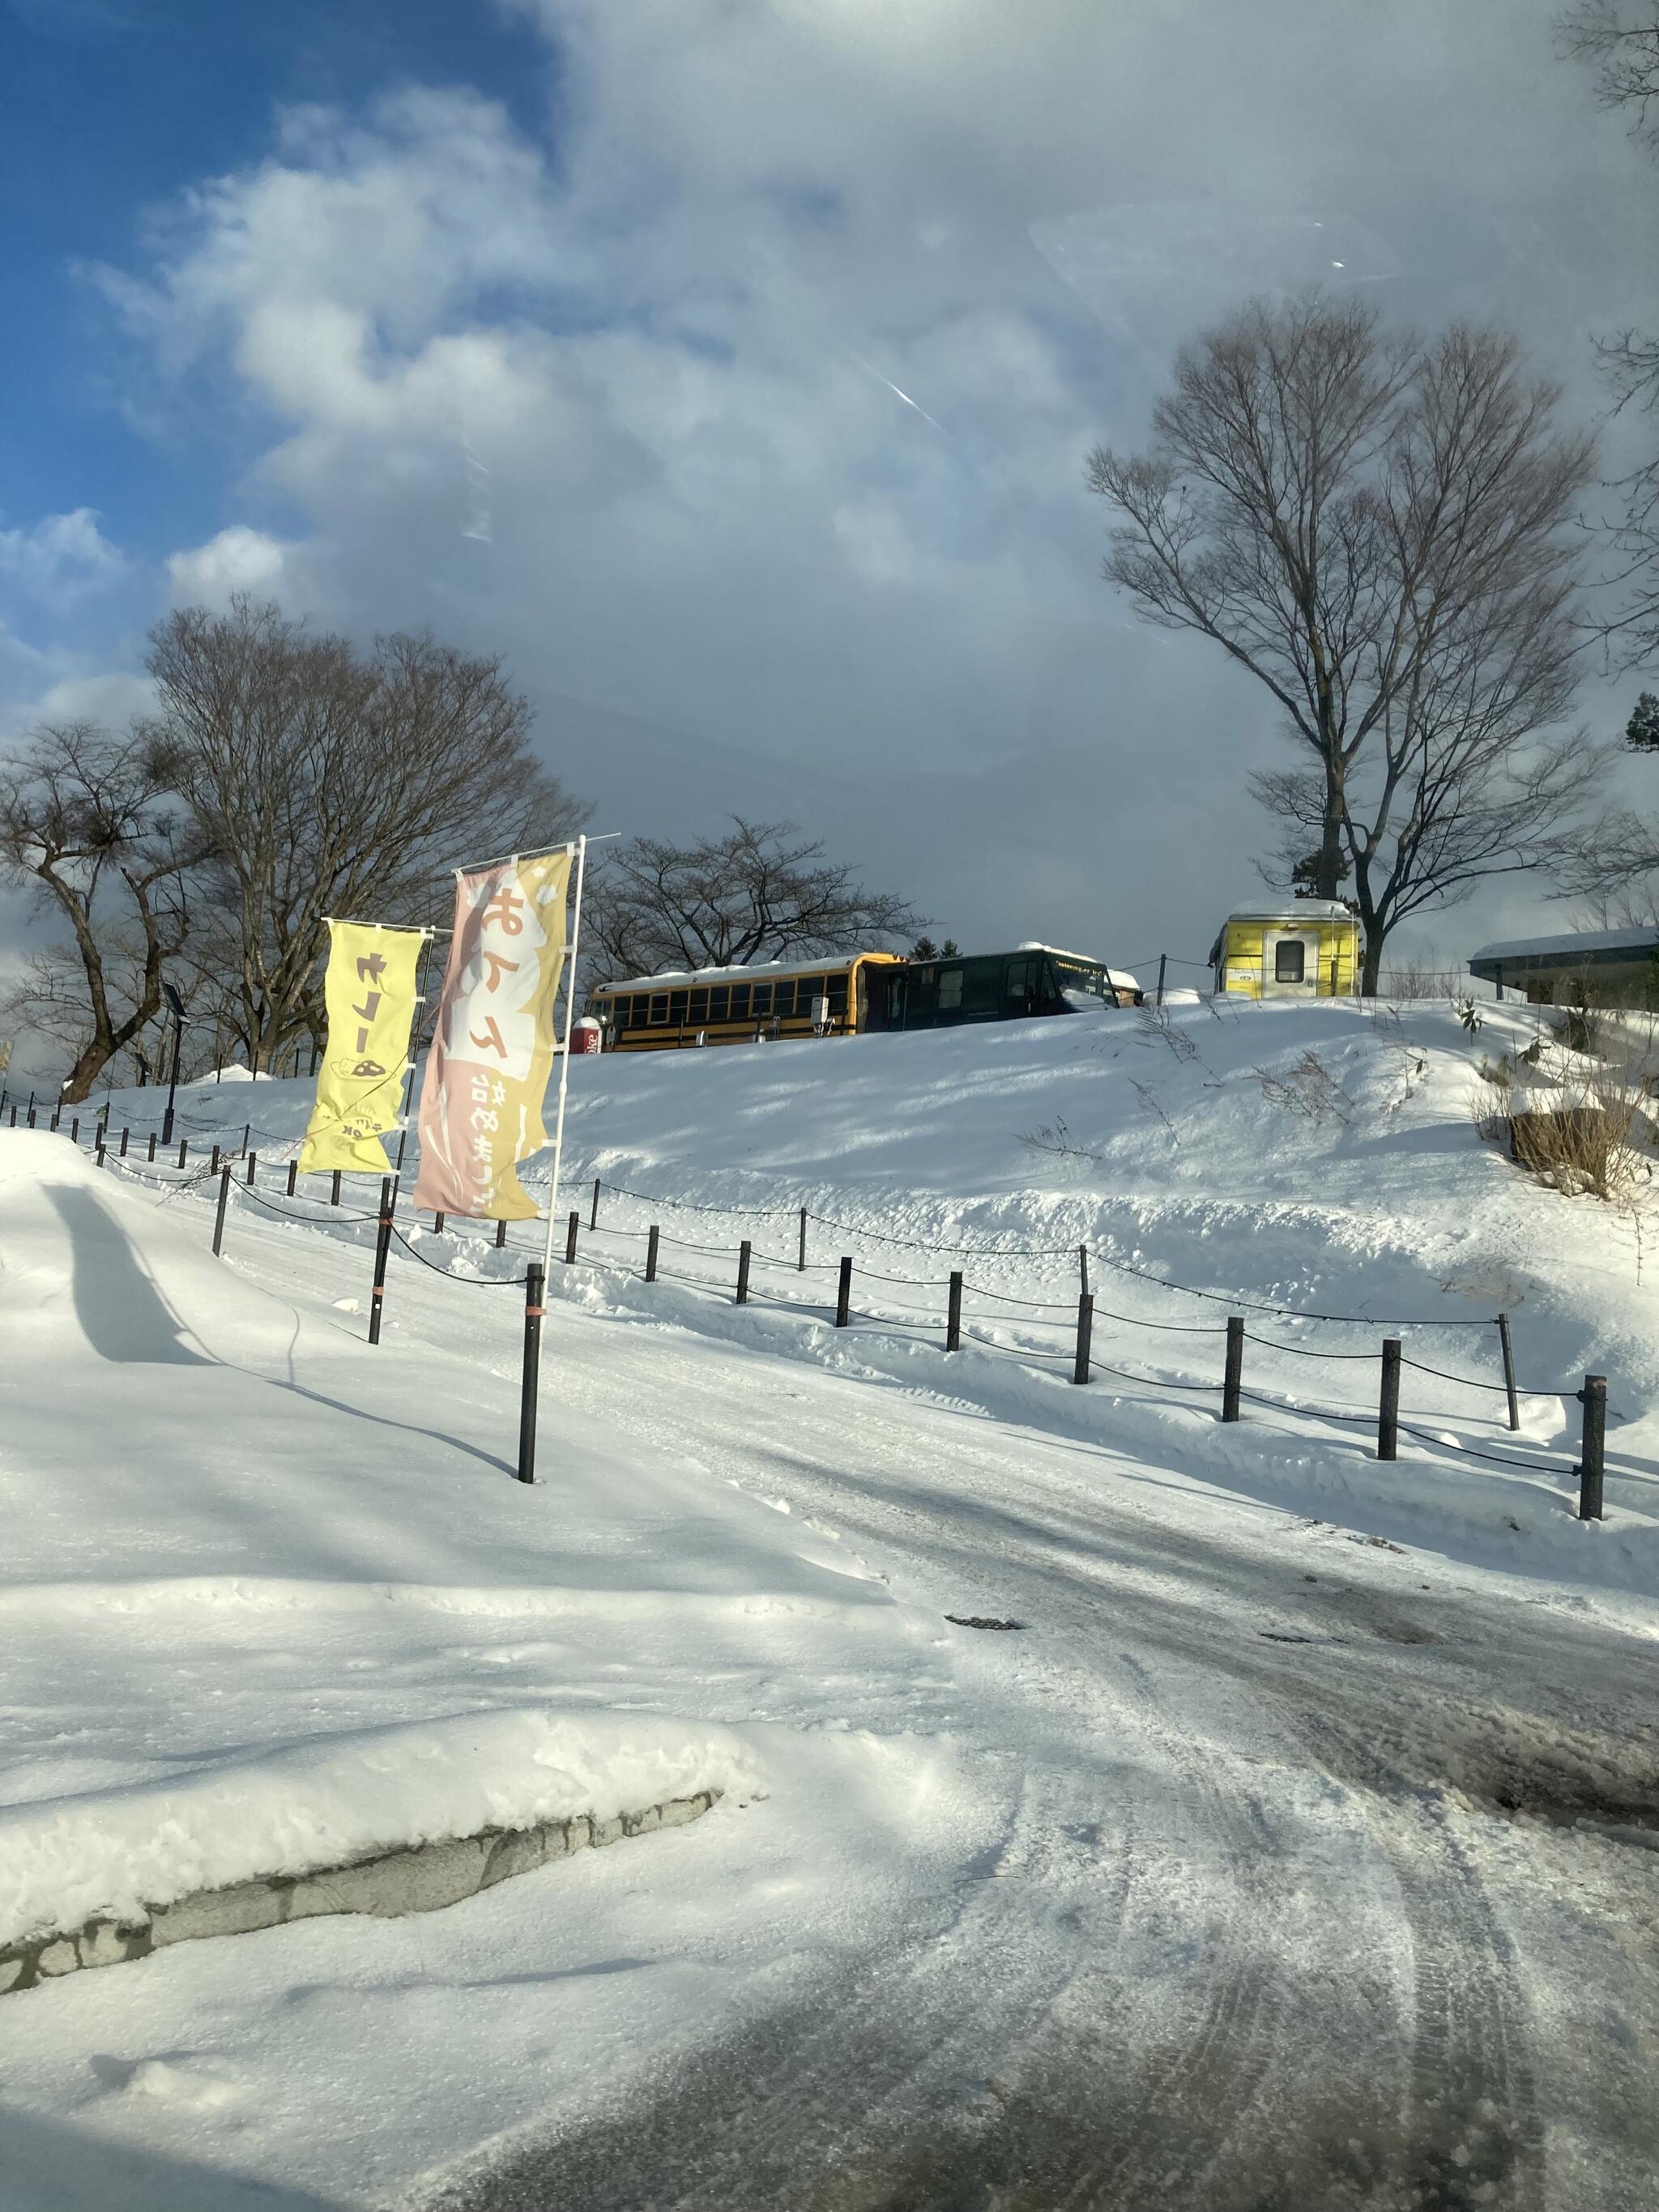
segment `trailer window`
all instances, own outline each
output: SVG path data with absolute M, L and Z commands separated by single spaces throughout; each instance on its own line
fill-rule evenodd
M 1304 979 L 1305 946 L 1301 940 L 1281 940 L 1275 947 L 1274 962 L 1275 981 L 1301 983 Z
M 962 1005 L 963 978 L 963 970 L 959 968 L 940 970 L 938 988 L 938 1006 L 940 1012 L 958 1010 Z

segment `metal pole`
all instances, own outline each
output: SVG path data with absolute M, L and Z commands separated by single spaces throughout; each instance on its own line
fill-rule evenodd
M 174 1048 L 172 1062 L 167 1103 L 164 1114 L 161 1134 L 161 1142 L 166 1146 L 172 1142 L 182 1037 L 182 1018 L 174 1012 Z
M 214 1176 L 219 1174 L 221 1164 L 221 1147 L 216 1143 L 211 1148 L 210 1164 L 210 1175 Z
M 1079 1255 L 1080 1276 L 1079 1286 L 1081 1295 L 1089 1295 L 1091 1288 L 1089 1276 L 1088 1256 L 1086 1245 L 1079 1245 Z
M 599 1208 L 601 1186 L 601 1179 L 596 1176 L 593 1182 L 589 1224 L 590 1231 L 597 1231 Z
M 330 1204 L 337 1207 L 341 1200 L 342 1170 L 336 1169 L 332 1173 Z
M 544 1298 L 545 1275 L 542 1263 L 532 1261 L 527 1267 L 526 1283 L 525 1333 L 521 1389 L 520 1420 L 517 1479 L 522 1483 L 533 1484 L 535 1471 L 541 1325 L 545 1311 Z
M 645 1276 L 645 1279 L 648 1284 L 657 1280 L 659 1236 L 659 1230 L 658 1224 L 652 1224 L 649 1229 Z
M 212 1249 L 215 1257 L 221 1256 L 231 1178 L 231 1168 L 228 1163 L 220 1171 L 220 1186 L 217 1199 Z
M 835 1325 L 838 1329 L 849 1326 L 850 1312 L 850 1297 L 853 1267 L 851 1256 L 844 1256 L 840 1259 L 838 1286 Z
M 79 1124 L 78 1116 L 72 1117 L 71 1124 L 70 1135 L 72 1144 L 78 1145 L 79 1138 Z
M 156 1158 L 157 1133 L 153 1128 L 149 1134 L 148 1158 L 152 1164 Z
M 125 1125 L 121 1131 L 118 1154 L 120 1158 L 125 1158 L 128 1152 L 130 1134 L 130 1128 Z
M 739 1249 L 738 1268 L 735 1302 L 739 1305 L 747 1302 L 751 1255 L 751 1243 L 750 1240 L 741 1240 Z
M 577 1241 L 580 1224 L 580 1217 L 578 1210 L 573 1209 L 568 1216 L 566 1247 L 564 1257 L 566 1266 L 574 1265 L 576 1260 Z
M 439 1210 L 434 1213 L 434 1233 L 439 1235 L 446 1234 L 447 1212 L 443 1210 Z
M 378 1345 L 380 1336 L 384 1291 L 392 1224 L 392 1176 L 383 1176 L 380 1218 L 377 1234 L 368 1336 L 369 1344 Z
M 505 1217 L 497 1221 L 494 1248 L 499 1249 L 504 1249 L 507 1242 L 507 1222 Z
M 1518 1404 L 1509 1317 L 1506 1313 L 1501 1313 L 1497 1318 L 1508 1402 L 1509 1425 L 1510 1431 L 1517 1431 L 1520 1427 Z
M 949 1296 L 945 1349 L 948 1353 L 960 1350 L 962 1299 L 963 1278 L 961 1271 L 952 1271 L 949 1279 Z
M 286 1195 L 295 1195 L 298 1170 L 297 1156 L 289 1163 L 286 1187 Z
M 1577 1395 L 1583 1408 L 1578 1517 L 1582 1520 L 1602 1520 L 1606 1401 L 1606 1376 L 1586 1374 L 1583 1389 Z
M 805 1272 L 806 1267 L 807 1224 L 808 1215 L 806 1207 L 802 1206 L 799 1211 L 798 1264 L 798 1272 Z
M 1397 1459 L 1398 1419 L 1402 1346 L 1401 1339 L 1384 1339 L 1382 1345 L 1377 1451 L 1377 1460 L 1391 1462 Z
M 1226 1324 L 1226 1344 L 1222 1419 L 1223 1423 L 1237 1423 L 1240 1418 L 1240 1400 L 1244 1338 L 1244 1322 L 1242 1316 L 1229 1316 Z
M 247 1188 L 252 1188 L 255 1186 L 258 1159 L 257 1153 L 251 1152 L 247 1154 L 246 1180 Z
M 564 1048 L 560 1060 L 552 1163 L 549 1184 L 544 1261 L 544 1272 L 551 1272 L 554 1229 L 562 1162 L 562 1144 L 580 942 L 586 841 L 585 835 L 576 841 L 577 875 L 569 961 L 567 974 Z M 567 1261 L 574 1260 L 574 1249 L 567 1251 Z
M 1160 1007 L 1164 1001 L 1167 955 L 1160 953 L 1159 957 L 1158 973 L 1155 1004 Z
M 183 1169 L 186 1164 L 188 1144 L 187 1139 L 180 1139 L 178 1164 L 179 1169 Z

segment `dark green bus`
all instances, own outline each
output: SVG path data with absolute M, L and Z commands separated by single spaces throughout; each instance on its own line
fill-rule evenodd
M 1025 944 L 1012 952 L 909 962 L 871 974 L 868 1012 L 861 1026 L 867 1030 L 921 1030 L 970 1023 L 1064 1014 L 1103 1006 L 1125 1006 L 1142 1003 L 1143 996 L 1133 975 L 1108 968 L 1103 963 L 1037 944 Z

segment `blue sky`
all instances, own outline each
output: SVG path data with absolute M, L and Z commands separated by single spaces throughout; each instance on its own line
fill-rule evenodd
M 5 207 L 7 326 L 27 338 L 8 348 L 6 407 L 0 413 L 0 512 L 7 519 L 85 506 L 99 509 L 124 546 L 158 558 L 181 541 L 211 532 L 224 501 L 224 475 L 248 444 L 234 422 L 216 424 L 210 465 L 135 432 L 118 405 L 119 360 L 101 303 L 82 273 L 88 262 L 128 266 L 140 252 L 146 227 L 201 179 L 258 161 L 270 148 L 276 108 L 316 102 L 354 109 L 398 81 L 476 83 L 531 132 L 548 128 L 556 52 L 524 15 L 447 0 L 289 0 L 272 9 L 239 0 L 0 0 L 0 204 Z
M 351 635 L 428 626 L 467 648 L 501 653 L 533 703 L 546 757 L 618 831 L 705 829 L 732 810 L 805 822 L 967 945 L 1042 937 L 1117 958 L 1150 945 L 1200 954 L 1271 837 L 1243 795 L 1247 774 L 1285 759 L 1271 704 L 1206 645 L 1143 628 L 1100 581 L 1103 515 L 1081 487 L 1091 445 L 1139 446 L 1175 346 L 1252 291 L 1287 292 L 1318 277 L 1431 328 L 1458 315 L 1511 323 L 1583 421 L 1606 410 L 1593 366 L 1596 330 L 1659 324 L 1653 168 L 1553 51 L 1554 0 L 1455 9 L 1430 0 L 0 0 L 0 205 L 5 211 L 9 404 L 0 411 L 0 724 L 142 708 L 143 633 L 170 605 L 247 591 Z M 1416 938 L 1446 951 L 1537 922 L 1541 894 L 1511 882 Z M 1592 730 L 1617 728 L 1636 687 L 1595 678 L 1580 704 Z

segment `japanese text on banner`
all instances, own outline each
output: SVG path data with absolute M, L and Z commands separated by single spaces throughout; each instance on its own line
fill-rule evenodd
M 324 982 L 328 1038 L 319 1071 L 316 1098 L 299 1164 L 301 1173 L 339 1170 L 384 1174 L 390 1165 L 380 1134 L 399 1125 L 419 960 L 427 932 L 331 921 L 330 956 Z
M 570 854 L 562 852 L 459 876 L 454 930 L 438 1017 L 423 1077 L 419 1121 L 422 1153 L 413 1202 L 422 1208 L 501 1220 L 534 1218 L 538 1210 L 518 1182 L 516 1165 L 546 1143 L 540 1112 L 555 1050 L 554 1006 L 563 963 Z

